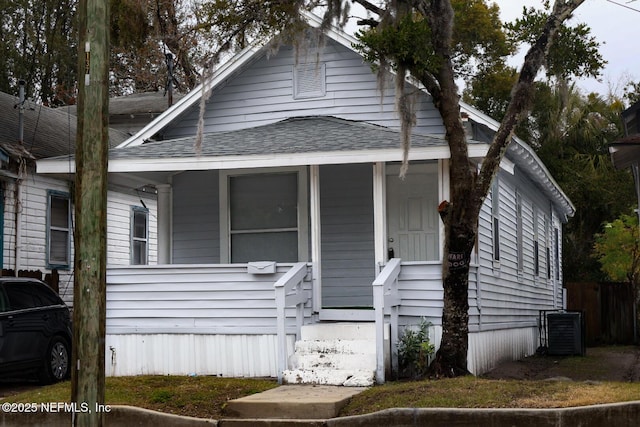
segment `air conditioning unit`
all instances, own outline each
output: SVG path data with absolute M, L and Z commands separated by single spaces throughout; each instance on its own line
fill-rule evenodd
M 560 312 L 556 313 L 547 313 L 548 340 L 548 355 L 585 355 L 584 323 L 583 314 L 580 312 Z

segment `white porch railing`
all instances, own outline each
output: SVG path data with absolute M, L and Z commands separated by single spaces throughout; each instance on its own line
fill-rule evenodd
M 386 265 L 382 271 L 373 282 L 373 293 L 376 339 L 376 381 L 379 385 L 385 382 L 384 338 L 384 327 L 385 307 L 390 307 L 390 320 L 391 324 L 390 331 L 392 370 L 397 372 L 397 360 L 393 356 L 398 337 L 398 308 L 400 304 L 400 299 L 398 293 L 398 279 L 401 269 L 401 260 L 398 258 L 393 258 Z
M 296 341 L 300 339 L 300 333 L 304 318 L 304 307 L 311 297 L 310 291 L 303 290 L 303 281 L 308 272 L 307 263 L 297 263 L 274 284 L 276 296 L 277 325 L 278 367 L 278 382 L 282 383 L 283 372 L 287 367 L 287 360 L 288 354 L 287 350 L 286 327 L 286 307 L 296 306 Z

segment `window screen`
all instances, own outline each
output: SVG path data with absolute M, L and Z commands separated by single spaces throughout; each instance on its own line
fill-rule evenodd
M 298 260 L 298 239 L 297 172 L 277 174 L 243 175 L 230 177 L 229 197 L 230 203 L 230 231 L 231 261 L 240 263 L 263 260 L 272 260 L 282 262 L 294 262 Z
M 132 210 L 131 231 L 132 240 L 131 243 L 131 261 L 133 265 L 144 265 L 148 264 L 148 212 L 146 209 L 134 207 Z
M 49 221 L 48 234 L 48 264 L 63 267 L 70 265 L 70 203 L 68 195 L 60 193 L 51 192 L 48 199 L 49 203 L 48 210 L 49 208 L 48 217 Z

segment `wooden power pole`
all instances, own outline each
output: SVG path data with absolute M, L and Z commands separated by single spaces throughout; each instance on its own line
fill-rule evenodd
M 74 262 L 74 325 L 72 384 L 72 400 L 75 405 L 73 426 L 103 426 L 105 406 L 105 329 L 106 307 L 106 229 L 108 134 L 108 74 L 109 52 L 109 0 L 80 0 L 78 5 L 79 43 L 78 47 L 79 61 L 78 124 L 77 128 L 76 151 Z

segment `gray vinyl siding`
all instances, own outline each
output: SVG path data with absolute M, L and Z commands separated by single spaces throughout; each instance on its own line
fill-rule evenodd
M 131 214 L 132 208 L 146 208 L 148 212 L 148 254 L 147 263 L 151 265 L 157 264 L 157 205 L 155 195 L 146 194 L 141 192 L 136 193 L 110 190 L 108 194 L 107 209 L 108 213 L 107 226 L 107 264 L 110 266 L 131 264 L 132 251 L 131 244 Z
M 407 262 L 403 263 L 398 280 L 398 292 L 402 302 L 399 308 L 399 325 L 418 325 L 422 318 L 436 326 L 440 326 L 442 322 L 443 296 L 442 277 L 442 265 L 438 262 Z M 477 330 L 479 314 L 477 302 L 477 268 L 473 265 L 470 269 L 469 282 L 469 322 L 470 330 Z
M 516 168 L 514 176 L 501 170 L 499 176 L 499 194 L 491 193 L 485 202 L 479 220 L 479 233 L 478 258 L 482 283 L 479 292 L 479 304 L 481 308 L 478 326 L 483 330 L 534 325 L 540 310 L 549 310 L 561 305 L 561 285 L 554 282 L 554 274 L 549 280 L 547 274 L 549 266 L 546 260 L 546 250 L 552 239 L 551 214 L 557 219 L 557 215 L 551 211 L 549 200 L 542 196 L 540 190 L 524 177 L 523 173 Z M 491 218 L 494 197 L 499 197 L 500 243 L 500 262 L 493 262 L 493 232 Z M 516 193 L 520 196 L 522 207 L 522 243 L 523 269 L 518 272 L 517 240 Z M 539 262 L 539 274 L 535 275 L 534 250 L 534 221 L 538 222 Z M 549 224 L 546 231 L 544 224 L 545 215 Z M 533 218 L 534 210 L 537 214 L 537 218 Z
M 276 334 L 275 282 L 291 268 L 291 264 L 279 264 L 275 274 L 261 275 L 248 274 L 246 266 L 234 265 L 177 265 L 122 267 L 109 268 L 107 275 L 107 317 L 106 324 L 107 334 L 147 334 L 168 333 L 197 334 Z M 295 309 L 287 309 L 287 331 L 292 333 L 295 323 Z M 304 288 L 310 291 L 310 282 L 304 282 Z M 310 307 L 304 311 L 307 318 L 310 314 Z
M 388 83 L 382 98 L 378 86 L 376 76 L 358 54 L 329 39 L 320 60 L 326 64 L 326 92 L 324 96 L 294 99 L 293 76 L 294 63 L 308 60 L 300 53 L 297 59 L 293 48 L 282 47 L 277 54 L 270 56 L 263 52 L 259 58 L 230 78 L 227 83 L 215 89 L 209 99 L 204 117 L 205 132 L 234 130 L 272 123 L 289 117 L 322 115 L 339 117 L 350 120 L 366 121 L 393 128 L 399 127 L 395 106 L 393 82 Z M 420 92 L 416 104 L 417 120 L 416 133 L 436 135 L 444 134 L 441 118 L 428 96 Z M 200 106 L 195 105 L 163 132 L 164 139 L 193 135 L 196 130 Z
M 191 171 L 176 175 L 173 179 L 173 231 L 173 263 L 179 264 L 220 263 L 219 199 L 219 176 L 217 171 Z
M 354 165 L 320 166 L 321 241 L 322 279 L 322 307 L 372 306 L 372 283 L 375 277 L 375 262 L 373 232 L 373 210 L 372 165 Z

